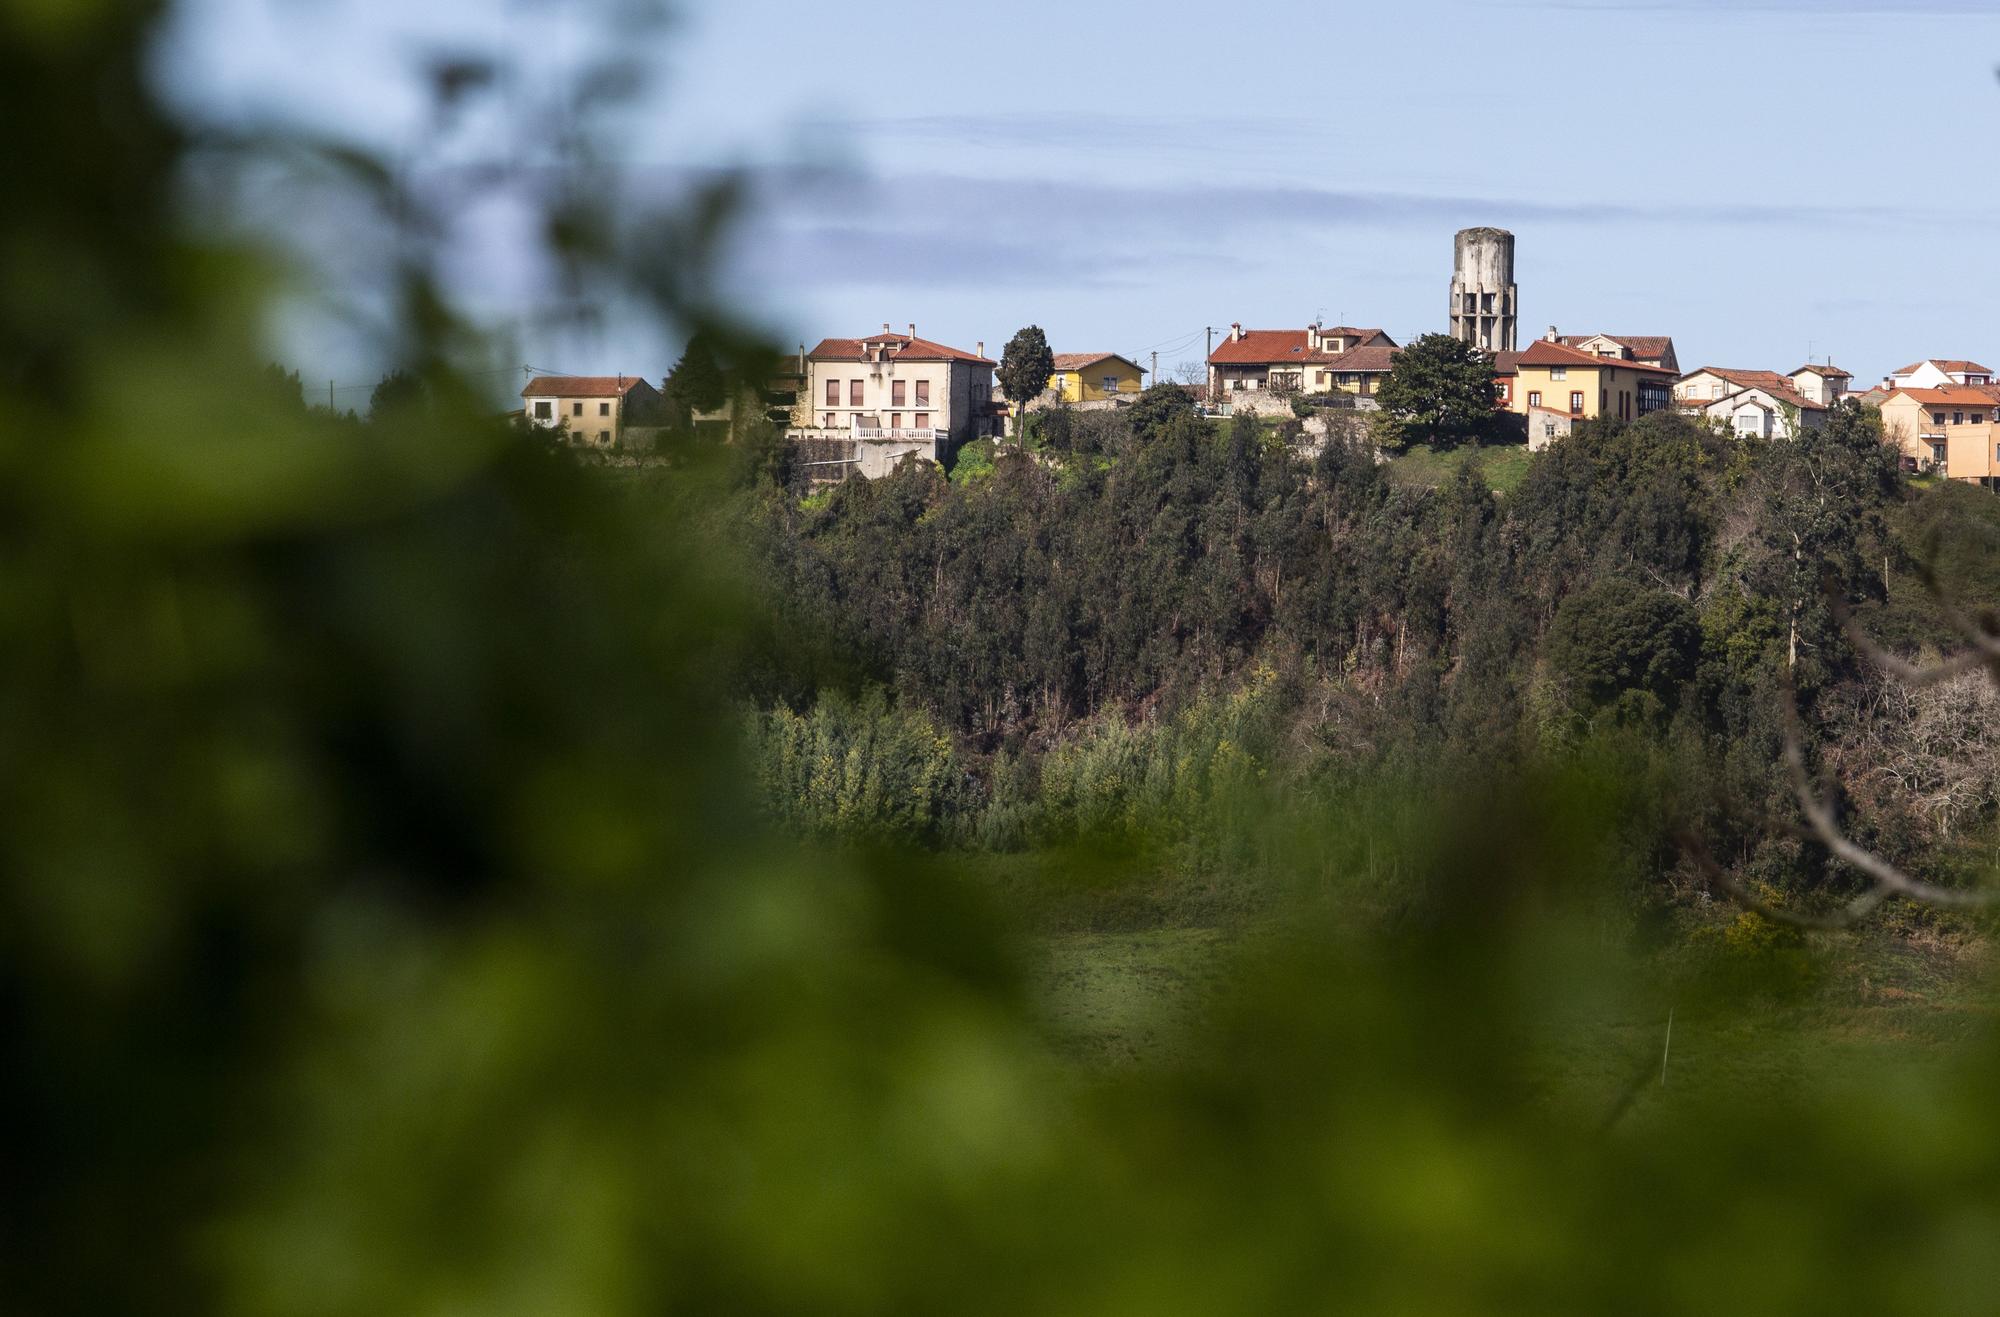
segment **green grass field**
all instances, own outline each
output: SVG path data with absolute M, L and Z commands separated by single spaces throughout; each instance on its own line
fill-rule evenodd
M 1752 1102 L 1793 1085 L 1909 1082 L 1950 1066 L 1989 1036 L 1997 1020 L 1986 941 L 1974 935 L 1928 936 L 1880 928 L 1818 937 L 1796 956 L 1805 976 L 1800 991 L 1776 999 L 1751 993 L 1739 1000 L 1678 1002 L 1669 1046 L 1667 1011 L 1584 998 L 1543 1022 L 1519 1053 L 1520 1076 L 1553 1108 L 1588 1124 L 1621 1110 L 1620 1119 L 1637 1124 L 1718 1103 Z M 1111 932 L 1062 932 L 1038 937 L 1030 961 L 1051 1044 L 1084 1073 L 1112 1073 L 1133 1062 L 1177 1060 L 1199 1046 L 1206 1011 L 1231 991 L 1245 933 L 1225 928 L 1173 927 Z
M 1388 472 L 1391 479 L 1402 484 L 1425 487 L 1437 487 L 1448 483 L 1464 467 L 1471 465 L 1479 472 L 1489 487 L 1503 495 L 1514 491 L 1526 476 L 1532 456 L 1524 445 L 1503 445 L 1461 448 L 1438 453 L 1427 445 L 1416 445 L 1389 463 Z
M 1101 934 L 1063 934 L 1042 939 L 1031 962 L 1053 1041 L 1063 1054 L 1091 1067 L 1115 1065 L 1178 1050 L 1198 1026 L 1203 1007 L 1225 983 L 1227 937 L 1221 930 L 1196 928 Z

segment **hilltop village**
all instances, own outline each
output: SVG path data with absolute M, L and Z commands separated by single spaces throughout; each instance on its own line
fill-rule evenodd
M 1236 324 L 1211 332 L 1204 377 L 1162 382 L 1129 357 L 1105 350 L 1048 352 L 1046 382 L 1034 396 L 1007 396 L 983 341 L 968 350 L 922 337 L 915 324 L 803 346 L 747 401 L 801 445 L 820 480 L 883 476 L 904 460 L 944 462 L 969 441 L 1007 436 L 1012 418 L 1054 408 L 1101 410 L 1131 406 L 1149 386 L 1182 389 L 1209 416 L 1301 417 L 1308 433 L 1325 434 L 1329 414 L 1373 412 L 1406 347 L 1381 329 L 1315 322 L 1299 328 L 1259 329 Z M 2000 390 L 1989 367 L 1964 358 L 1919 358 L 1864 388 L 1830 359 L 1787 370 L 1711 365 L 1684 369 L 1671 334 L 1563 333 L 1557 327 L 1521 346 L 1514 235 L 1492 227 L 1457 233 L 1446 333 L 1491 364 L 1493 404 L 1507 434 L 1533 452 L 1561 440 L 1579 423 L 1607 417 L 1626 422 L 1671 408 L 1744 438 L 1783 439 L 1825 422 L 1831 410 L 1847 402 L 1879 412 L 1885 440 L 1896 445 L 1906 470 L 1994 488 L 2000 481 Z M 674 381 L 624 376 L 536 376 L 522 389 L 522 417 L 579 446 L 613 449 L 645 448 Z M 730 423 L 746 412 L 745 400 L 725 398 L 693 413 L 695 422 Z

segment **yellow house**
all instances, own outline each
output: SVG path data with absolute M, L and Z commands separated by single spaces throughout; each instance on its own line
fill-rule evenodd
M 1515 376 L 1503 399 L 1507 409 L 1524 416 L 1538 409 L 1566 415 L 1574 420 L 1607 417 L 1628 420 L 1670 407 L 1677 372 L 1633 359 L 1595 354 L 1544 339 L 1529 346 L 1515 357 Z
M 1953 479 L 1983 479 L 1991 473 L 1983 456 L 1985 441 L 2000 418 L 2000 390 L 1979 386 L 1952 385 L 1936 388 L 1897 388 L 1879 404 L 1885 438 L 1901 452 L 1906 468 L 1942 470 Z
M 1072 404 L 1109 400 L 1142 392 L 1144 372 L 1138 365 L 1116 354 L 1090 353 L 1060 353 L 1054 355 L 1054 368 L 1048 386 L 1062 402 Z
M 2000 426 L 1990 423 L 1983 425 L 1964 425 L 1949 428 L 1947 443 L 1946 475 L 1950 480 L 1980 484 L 1992 488 L 2000 478 Z

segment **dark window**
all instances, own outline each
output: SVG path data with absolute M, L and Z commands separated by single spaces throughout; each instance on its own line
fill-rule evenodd
M 920 379 L 915 382 L 915 402 L 917 406 L 927 406 L 930 401 L 930 381 Z
M 602 417 L 608 417 L 611 413 L 611 406 L 609 402 L 600 402 L 598 414 Z
M 864 387 L 864 380 L 852 380 L 849 386 L 849 405 L 853 407 L 859 407 L 863 405 Z
M 537 400 L 534 405 L 536 419 L 552 419 L 552 403 L 547 400 Z
M 1570 410 L 1573 415 L 1582 415 L 1584 408 L 1584 394 L 1580 392 L 1572 392 L 1570 396 Z
M 1961 411 L 1954 411 L 1952 423 L 1955 425 L 1960 425 L 1964 424 L 1964 413 Z
M 835 379 L 827 379 L 825 389 L 825 403 L 829 406 L 838 406 L 840 397 L 839 388 L 839 381 Z
M 575 416 L 583 416 L 583 403 L 579 401 L 572 404 L 572 414 Z
M 599 442 L 603 444 L 609 444 L 611 438 L 610 431 L 599 431 L 598 438 Z
M 891 401 L 893 406 L 902 407 L 906 402 L 906 381 L 897 380 L 892 383 L 892 396 Z

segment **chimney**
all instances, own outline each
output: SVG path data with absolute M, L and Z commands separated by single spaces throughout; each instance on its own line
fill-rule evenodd
M 888 322 L 884 322 L 882 326 L 882 332 L 885 337 L 891 334 L 891 326 Z
M 1241 340 L 1244 336 L 1244 332 L 1240 323 L 1232 323 L 1230 337 L 1232 341 L 1236 341 Z
M 914 339 L 917 337 L 915 324 L 913 322 L 908 325 L 908 337 Z
M 1556 326 L 1550 326 L 1547 333 L 1546 340 L 1551 343 L 1555 343 L 1559 341 L 1560 336 Z
M 984 345 L 983 340 L 977 342 L 975 355 L 983 359 L 985 355 L 984 350 Z

